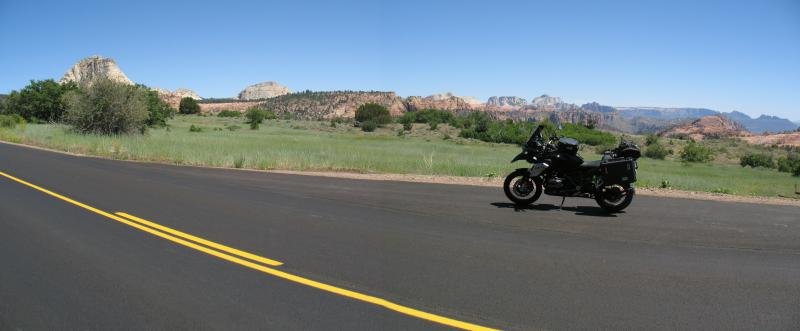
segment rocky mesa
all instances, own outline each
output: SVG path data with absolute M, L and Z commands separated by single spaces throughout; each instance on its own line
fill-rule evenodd
M 248 86 L 239 93 L 237 99 L 246 101 L 253 100 L 267 99 L 291 93 L 290 89 L 274 81 L 267 81 Z
M 74 82 L 80 85 L 91 85 L 94 80 L 101 78 L 106 78 L 118 82 L 128 84 L 134 84 L 119 67 L 114 59 L 104 57 L 96 55 L 81 60 L 71 67 L 63 76 L 59 83 Z

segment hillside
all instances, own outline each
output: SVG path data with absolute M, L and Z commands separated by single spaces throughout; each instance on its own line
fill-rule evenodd
M 800 147 L 800 132 L 791 132 L 793 133 L 772 134 L 764 135 L 759 135 L 746 137 L 742 138 L 750 144 L 758 145 L 773 146 L 773 145 L 785 147 Z
M 343 117 L 352 118 L 355 114 L 355 110 L 360 106 L 366 103 L 377 103 L 386 107 L 392 115 L 400 115 L 406 111 L 406 107 L 402 99 L 393 92 L 335 91 L 317 92 L 306 91 L 287 94 L 260 101 L 259 105 L 272 110 L 280 114 L 291 113 L 299 118 L 310 119 L 317 119 Z
M 693 121 L 689 123 L 679 124 L 658 134 L 663 137 L 686 138 L 690 138 L 696 140 L 701 140 L 709 138 L 716 138 L 739 137 L 749 136 L 751 134 L 739 123 L 734 121 L 723 115 L 709 115 Z
M 749 131 L 755 133 L 773 132 L 793 131 L 797 129 L 798 125 L 786 119 L 774 116 L 762 115 L 754 119 L 746 114 L 736 111 L 728 113 L 723 113 L 727 116 L 743 125 Z

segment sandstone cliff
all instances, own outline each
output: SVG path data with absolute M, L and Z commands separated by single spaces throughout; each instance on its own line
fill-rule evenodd
M 134 84 L 122 71 L 118 66 L 115 60 L 98 56 L 91 56 L 80 61 L 71 67 L 64 75 L 59 82 L 64 83 L 72 81 L 80 85 L 90 85 L 95 80 L 99 78 L 107 78 L 113 81 L 128 84 Z
M 196 100 L 203 100 L 195 91 L 189 89 L 181 88 L 171 91 L 165 89 L 157 88 L 152 88 L 158 93 L 160 98 L 172 107 L 178 109 L 181 99 L 185 97 L 190 97 Z
M 514 96 L 493 96 L 488 99 L 486 103 L 486 107 L 492 109 L 508 110 L 521 108 L 527 105 L 527 101 L 526 99 Z
M 351 118 L 355 116 L 355 110 L 360 106 L 366 103 L 375 103 L 385 106 L 393 116 L 402 115 L 406 110 L 403 100 L 393 92 L 336 91 L 316 92 L 306 91 L 302 92 L 287 94 L 271 98 L 260 102 L 261 106 L 281 114 L 289 113 L 300 118 L 311 119 L 325 119 L 343 117 Z
M 483 104 L 471 97 L 462 97 L 454 95 L 451 93 L 445 93 L 443 94 L 436 94 L 425 97 L 413 96 L 406 98 L 405 103 L 406 109 L 409 111 L 414 111 L 426 109 L 435 109 L 449 111 L 480 110 L 483 108 Z
M 267 81 L 248 86 L 238 94 L 238 99 L 243 100 L 250 100 L 267 99 L 287 94 L 292 92 L 288 88 L 272 81 Z

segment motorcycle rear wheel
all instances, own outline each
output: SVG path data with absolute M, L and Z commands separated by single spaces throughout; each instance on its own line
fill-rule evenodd
M 542 181 L 539 177 L 530 177 L 528 168 L 520 168 L 511 173 L 505 178 L 503 187 L 505 195 L 517 206 L 526 206 L 531 204 L 538 200 L 541 195 L 543 190 Z
M 625 190 L 624 196 L 619 197 L 609 198 L 600 193 L 596 195 L 595 199 L 599 206 L 611 213 L 616 213 L 621 211 L 628 207 L 632 201 L 634 197 L 635 193 L 635 187 L 630 187 Z

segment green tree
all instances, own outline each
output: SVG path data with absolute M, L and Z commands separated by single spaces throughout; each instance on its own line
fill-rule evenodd
M 148 118 L 146 122 L 147 125 L 153 127 L 161 127 L 166 126 L 166 121 L 174 116 L 175 112 L 175 109 L 171 107 L 159 97 L 158 92 L 154 91 L 143 85 L 137 85 L 137 87 L 145 91 L 147 98 Z
M 148 102 L 148 90 L 140 87 L 119 83 L 106 79 L 100 79 L 84 89 L 68 91 L 63 97 L 67 108 L 64 117 L 65 121 L 77 131 L 83 133 L 114 134 L 124 134 L 136 132 L 143 132 L 149 119 Z
M 379 104 L 373 103 L 367 103 L 360 106 L 356 109 L 355 116 L 355 120 L 359 122 L 364 122 L 371 121 L 378 125 L 382 125 L 390 123 L 392 120 L 391 116 L 387 108 Z
M 8 96 L 4 102 L 5 113 L 13 114 L 17 114 L 29 121 L 40 121 L 53 122 L 61 120 L 66 109 L 63 97 L 67 92 L 73 91 L 78 89 L 77 84 L 70 82 L 62 85 L 51 79 L 37 81 L 31 80 L 29 84 L 19 91 L 14 91 Z
M 200 112 L 200 107 L 196 100 L 190 97 L 185 97 L 181 99 L 179 106 L 179 112 L 182 114 L 196 114 Z

